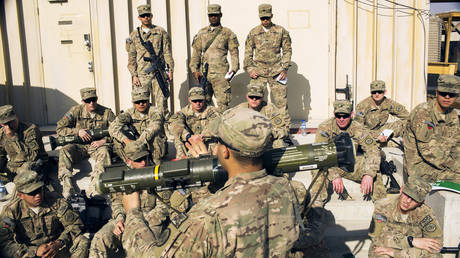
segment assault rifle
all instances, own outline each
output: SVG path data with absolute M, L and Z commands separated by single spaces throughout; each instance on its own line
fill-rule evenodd
M 75 194 L 69 197 L 69 202 L 73 210 L 79 214 L 81 219 L 83 223 L 90 233 L 94 233 L 98 231 L 101 227 L 107 223 L 110 218 L 108 217 L 104 217 L 105 209 L 111 209 L 106 199 L 103 197 L 98 196 L 90 198 L 86 196 L 85 190 L 82 190 L 82 192 L 78 194 Z
M 200 86 L 203 90 L 206 95 L 208 94 L 208 89 L 209 83 L 207 77 L 208 73 L 209 65 L 208 63 L 205 63 L 203 67 L 203 72 L 202 76 L 199 81 L 200 85 Z
M 75 143 L 78 144 L 83 144 L 88 142 L 83 141 L 79 136 L 71 135 L 69 136 L 60 136 L 56 138 L 52 136 L 49 136 L 50 145 L 52 150 L 56 149 L 57 146 L 63 146 L 67 144 Z M 85 131 L 91 136 L 92 140 L 98 140 L 103 138 L 104 137 L 109 136 L 109 132 L 107 128 L 101 128 L 97 129 L 90 129 Z
M 126 136 L 129 139 L 134 141 L 138 139 L 140 136 L 140 135 L 137 130 L 134 126 L 133 124 L 129 123 L 124 125 L 123 126 L 121 129 L 122 134 Z
M 387 193 L 396 194 L 400 192 L 400 186 L 397 181 L 393 175 L 397 170 L 395 165 L 393 161 L 387 161 L 382 157 L 380 165 L 380 173 L 389 177 L 390 185 L 391 186 L 387 189 Z

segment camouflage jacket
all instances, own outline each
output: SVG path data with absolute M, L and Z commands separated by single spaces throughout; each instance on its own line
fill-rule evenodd
M 59 197 L 57 193 L 45 191 L 45 195 L 43 199 L 39 213 L 37 214 L 26 206 L 25 202 L 19 198 L 9 203 L 4 209 L 1 215 L 0 228 L 0 251 L 2 256 L 11 257 L 36 257 L 37 248 L 42 244 L 59 239 L 67 246 L 71 246 L 74 239 L 82 234 L 84 227 L 77 213 L 75 213 L 65 199 Z
M 126 49 L 128 52 L 128 69 L 132 76 L 146 75 L 145 74 L 144 70 L 150 66 L 150 62 L 144 61 L 143 57 L 150 57 L 150 55 L 141 42 L 136 28 L 130 35 L 126 42 Z M 168 66 L 170 72 L 173 72 L 174 67 L 174 63 L 172 55 L 170 39 L 167 32 L 161 27 L 156 25 L 153 25 L 149 32 L 145 33 L 143 32 L 142 28 L 139 28 L 144 41 L 144 42 L 151 41 L 156 55 L 163 59 Z
M 94 113 L 92 114 L 86 110 L 85 104 L 81 104 L 73 107 L 65 114 L 63 118 L 58 121 L 57 124 L 56 133 L 60 136 L 68 136 L 73 135 L 78 136 L 78 131 L 81 129 L 91 129 L 108 128 L 110 123 L 115 119 L 115 116 L 111 109 L 98 104 L 96 109 Z M 106 137 L 107 142 L 110 142 L 110 137 Z
M 409 175 L 415 174 L 420 169 L 426 167 L 427 164 L 430 169 L 435 169 L 439 171 L 449 171 L 456 172 L 460 167 L 460 133 L 459 120 L 455 111 L 451 109 L 448 113 L 443 114 L 436 108 L 436 98 L 428 102 L 420 104 L 410 113 L 404 137 L 404 145 L 408 171 Z
M 212 30 L 212 26 L 208 26 L 199 30 L 199 31 L 195 36 L 192 43 L 193 53 L 189 65 L 191 72 L 202 72 L 202 66 L 205 62 L 209 64 L 209 73 L 225 73 L 229 71 L 229 65 L 227 59 L 227 52 L 230 52 L 231 64 L 231 70 L 237 72 L 239 68 L 239 53 L 238 49 L 239 45 L 236 35 L 228 28 L 221 26 L 216 27 Z M 213 39 L 218 30 L 220 30 L 219 34 L 205 52 L 204 51 L 211 39 Z
M 137 140 L 142 143 L 149 145 L 153 142 L 155 136 L 163 132 L 164 117 L 160 111 L 155 107 L 150 105 L 150 106 L 146 114 L 137 111 L 135 107 L 130 108 L 125 111 L 116 117 L 116 119 L 110 124 L 109 131 L 110 135 L 122 143 L 127 137 L 123 134 L 122 129 L 125 124 L 133 124 L 140 136 Z
M 438 222 L 431 208 L 424 204 L 409 212 L 406 218 L 403 217 L 398 208 L 399 195 L 395 195 L 387 198 L 381 199 L 376 202 L 369 231 L 372 242 L 369 252 L 369 257 L 375 257 L 374 250 L 376 246 L 380 246 L 395 249 L 395 257 L 423 257 L 421 258 L 441 257 L 441 254 L 433 254 L 421 249 L 415 248 L 410 248 L 407 238 L 409 236 L 416 238 L 433 238 L 441 242 L 442 247 L 442 238 L 443 234 Z
M 372 136 L 370 131 L 364 127 L 361 123 L 352 120 L 346 130 L 342 130 L 337 126 L 335 118 L 333 117 L 321 123 L 318 128 L 316 135 L 315 142 L 328 142 L 330 143 L 334 141 L 334 137 L 343 132 L 349 134 L 355 146 L 355 154 L 363 152 L 364 157 L 366 161 L 365 174 L 375 177 L 380 167 L 380 152 L 375 140 Z M 341 169 L 337 167 L 334 167 L 329 169 L 330 174 L 328 179 L 332 180 L 339 177 Z
M 393 129 L 393 136 L 396 137 L 402 136 L 402 131 L 403 133 L 405 127 L 405 123 L 409 115 L 409 113 L 406 108 L 402 105 L 390 99 L 385 97 L 381 105 L 377 106 L 371 96 L 362 101 L 357 105 L 354 119 L 359 122 L 363 124 L 367 128 L 374 132 L 374 137 L 376 137 L 381 133 L 382 129 L 386 129 L 386 124 L 390 115 L 398 117 L 400 120 L 394 123 L 387 129 Z
M 207 106 L 203 112 L 194 112 L 190 104 L 176 113 L 170 118 L 172 131 L 174 136 L 185 142 L 188 134 L 194 135 L 195 134 L 207 134 L 206 129 L 211 121 L 216 118 L 220 116 L 219 112 L 217 110 L 214 106 Z M 187 130 L 185 125 L 187 125 L 191 132 Z
M 254 71 L 263 77 L 271 77 L 276 75 L 285 70 L 287 71 L 290 63 L 292 54 L 291 39 L 287 30 L 280 26 L 274 24 L 266 33 L 262 25 L 258 25 L 250 31 L 247 37 L 245 45 L 244 70 L 248 72 Z
M 18 126 L 18 130 L 12 138 L 6 136 L 3 130 L 0 129 L 0 164 L 2 163 L 1 160 L 6 161 L 8 155 L 8 166 L 16 168 L 22 166 L 23 163 L 28 162 L 32 162 L 37 160 L 41 158 L 46 159 L 48 155 L 45 150 L 42 140 L 42 136 L 40 130 L 35 124 L 19 122 Z

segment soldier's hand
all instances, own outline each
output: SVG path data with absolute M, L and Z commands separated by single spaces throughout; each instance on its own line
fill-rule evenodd
M 45 255 L 49 250 L 51 246 L 49 244 L 51 243 L 46 243 L 41 245 L 37 248 L 36 255 L 36 256 L 41 257 Z
M 106 139 L 100 139 L 102 140 L 92 141 L 90 145 L 94 148 L 97 148 L 101 146 L 106 143 Z
M 137 76 L 133 76 L 132 79 L 132 83 L 136 86 L 141 86 L 141 84 L 139 78 Z
M 374 251 L 375 254 L 378 255 L 387 255 L 391 257 L 394 257 L 395 253 L 394 255 L 394 249 L 390 248 L 382 247 L 376 247 Z
M 338 177 L 340 178 L 337 178 L 332 181 L 333 187 L 333 192 L 334 190 L 337 194 L 341 194 L 344 190 L 344 186 L 342 178 Z
M 117 236 L 119 236 L 124 232 L 125 226 L 124 222 L 122 220 L 118 221 L 115 225 L 115 229 L 114 227 L 113 233 Z
M 14 132 L 9 126 L 8 124 L 2 124 L 2 128 L 1 128 L 4 132 L 6 136 L 10 137 L 14 136 L 15 133 Z
M 200 72 L 193 72 L 194 77 L 198 82 L 199 80 L 202 75 Z
M 42 256 L 45 258 L 50 258 L 56 256 L 56 255 L 59 250 L 61 246 L 61 242 L 57 240 L 50 242 L 47 245 L 49 246 L 49 250 Z
M 279 77 L 279 81 L 280 79 L 281 81 L 285 79 L 287 77 L 287 73 L 284 69 L 281 73 L 280 71 Z
M 366 195 L 367 194 L 371 193 L 373 190 L 373 178 L 369 175 L 364 175 L 361 182 L 361 192 Z
M 87 131 L 83 129 L 81 129 L 78 131 L 78 135 L 84 142 L 88 142 L 91 141 L 92 138 L 91 135 L 89 135 Z
M 127 214 L 131 209 L 137 208 L 140 208 L 140 201 L 139 192 L 134 192 L 130 194 L 123 193 L 122 202 L 124 208 Z
M 126 138 L 122 141 L 126 144 L 130 144 L 128 143 L 132 142 L 134 141 L 128 138 Z
M 253 71 L 250 71 L 249 74 L 252 79 L 256 79 L 259 75 L 257 73 L 257 71 L 256 73 L 253 69 Z
M 441 243 L 434 239 L 430 238 L 414 238 L 412 242 L 413 246 L 419 248 L 419 249 L 423 249 L 432 253 L 438 253 L 441 249 Z

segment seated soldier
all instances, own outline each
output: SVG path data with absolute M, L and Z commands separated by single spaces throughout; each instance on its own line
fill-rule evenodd
M 290 142 L 289 135 L 289 125 L 287 125 L 278 109 L 274 104 L 265 102 L 264 99 L 264 86 L 257 84 L 249 84 L 247 87 L 247 91 L 246 98 L 247 102 L 242 103 L 237 106 L 238 108 L 242 107 L 251 109 L 261 113 L 271 120 L 273 128 L 272 127 L 273 143 L 273 148 L 277 148 L 286 147 L 287 144 L 284 142 Z
M 131 142 L 136 142 L 141 145 L 145 144 L 150 152 L 152 161 L 157 165 L 160 163 L 166 152 L 165 144 L 167 139 L 164 130 L 164 118 L 162 113 L 155 107 L 149 103 L 150 97 L 150 92 L 148 88 L 144 87 L 134 87 L 131 94 L 133 106 L 118 115 L 109 128 L 110 135 L 114 138 L 114 148 L 115 150 L 122 160 L 126 161 L 126 155 L 124 152 L 124 147 Z
M 62 194 L 66 198 L 75 193 L 75 191 L 72 180 L 73 176 L 72 170 L 72 166 L 77 163 L 88 157 L 92 158 L 97 162 L 91 174 L 91 180 L 89 188 L 87 191 L 88 196 L 95 195 L 95 184 L 94 179 L 98 174 L 103 172 L 104 166 L 111 165 L 110 148 L 109 144 L 111 140 L 109 136 L 104 137 L 101 139 L 93 139 L 87 130 L 92 129 L 104 129 L 108 128 L 110 122 L 114 120 L 115 116 L 110 109 L 97 103 L 96 88 L 84 88 L 80 90 L 82 100 L 82 104 L 73 107 L 66 113 L 62 119 L 58 121 L 56 131 L 59 136 L 68 136 L 72 135 L 79 136 L 83 143 L 81 144 L 68 144 L 62 147 L 59 152 L 59 163 L 58 176 L 63 186 L 63 190 Z
M 174 136 L 174 140 L 176 151 L 176 158 L 183 158 L 190 157 L 186 150 L 185 144 L 190 140 L 196 141 L 194 140 L 204 141 L 210 151 L 215 145 L 210 143 L 209 133 L 206 133 L 205 130 L 211 121 L 220 115 L 217 109 L 213 106 L 208 106 L 205 100 L 205 91 L 200 87 L 193 87 L 189 90 L 188 97 L 188 105 L 170 117 L 171 126 L 171 130 Z
M 404 106 L 384 96 L 386 92 L 385 86 L 385 82 L 380 80 L 374 80 L 370 85 L 371 96 L 360 102 L 356 107 L 356 113 L 354 120 L 364 124 L 365 127 L 371 131 L 373 137 L 383 143 L 387 142 L 390 137 L 398 137 L 402 136 L 409 113 Z M 388 119 L 390 115 L 397 117 L 399 120 L 391 123 L 387 123 Z M 384 129 L 391 130 L 391 134 L 386 136 L 382 133 Z
M 41 133 L 38 127 L 33 124 L 19 121 L 11 105 L 0 106 L 0 180 L 4 182 L 9 182 L 13 180 L 18 171 L 31 169 L 36 161 L 40 159 L 47 162 L 48 156 L 43 145 Z
M 428 206 L 424 204 L 425 197 L 430 192 L 431 188 L 430 184 L 423 179 L 416 176 L 411 176 L 406 184 L 401 190 L 400 195 L 396 195 L 379 200 L 375 203 L 375 207 L 369 232 L 372 242 L 368 254 L 370 258 L 379 257 L 411 257 L 424 258 L 443 257 L 439 253 L 442 246 L 442 240 L 443 233 L 435 216 L 432 209 Z
M 18 197 L 5 206 L 0 218 L 0 257 L 88 257 L 89 240 L 83 234 L 83 225 L 77 213 L 73 211 L 70 205 L 56 193 L 47 191 L 43 182 L 35 171 L 25 170 L 17 175 L 14 181 L 16 188 Z

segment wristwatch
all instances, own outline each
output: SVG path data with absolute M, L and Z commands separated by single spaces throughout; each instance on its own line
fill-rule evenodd
M 412 241 L 413 243 L 413 237 L 411 236 L 409 236 L 407 237 L 408 243 L 411 248 L 414 247 Z

